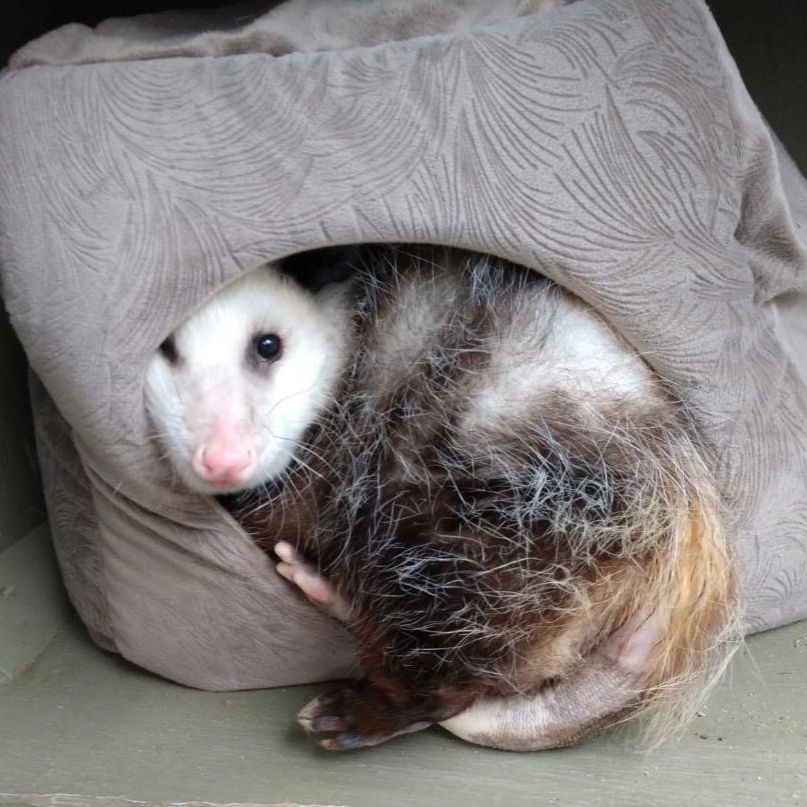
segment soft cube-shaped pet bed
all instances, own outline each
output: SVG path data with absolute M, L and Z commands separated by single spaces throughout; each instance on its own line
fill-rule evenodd
M 349 672 L 353 657 L 348 636 L 295 595 L 217 501 L 187 493 L 173 479 L 150 432 L 143 396 L 144 367 L 164 337 L 224 281 L 266 261 L 325 245 L 362 242 L 418 242 L 451 244 L 501 256 L 541 271 L 599 311 L 677 392 L 712 449 L 743 579 L 746 627 L 755 631 L 807 616 L 807 260 L 804 243 L 807 188 L 791 161 L 775 143 L 748 95 L 703 0 L 581 0 L 570 4 L 445 2 L 439 12 L 416 0 L 333 4 L 294 0 L 239 28 L 183 33 L 173 17 L 107 23 L 95 31 L 71 25 L 28 45 L 0 78 L 0 259 L 5 303 L 30 360 L 39 449 L 55 546 L 71 598 L 96 642 L 161 675 L 190 685 L 218 689 L 259 687 L 330 678 Z

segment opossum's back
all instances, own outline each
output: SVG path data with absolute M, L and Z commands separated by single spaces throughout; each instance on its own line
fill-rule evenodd
M 464 396 L 463 415 L 466 427 L 483 431 L 490 426 L 499 426 L 502 418 L 516 420 L 535 416 L 536 401 L 560 391 L 592 406 L 627 400 L 636 404 L 659 398 L 650 369 L 589 306 L 534 271 L 488 256 L 451 249 L 412 247 L 379 249 L 369 254 L 361 275 L 361 326 L 364 346 L 362 386 L 381 395 L 411 379 L 431 384 L 444 395 L 443 385 L 453 373 L 451 388 Z
M 371 251 L 359 279 L 358 346 L 335 428 L 330 431 L 342 475 L 336 484 L 338 509 L 352 518 L 362 510 L 370 520 L 362 525 L 377 547 L 404 522 L 403 509 L 418 513 L 416 533 L 431 541 L 446 521 L 470 523 L 480 515 L 467 513 L 467 502 L 482 502 L 488 519 L 492 511 L 535 512 L 537 490 L 545 493 L 540 523 L 578 489 L 604 488 L 601 477 L 617 478 L 620 464 L 632 479 L 643 455 L 650 457 L 677 428 L 675 412 L 647 366 L 587 305 L 535 272 L 494 258 L 450 249 L 415 247 Z M 586 519 L 603 518 L 614 502 L 608 497 L 586 513 Z M 356 524 L 349 520 L 343 531 L 353 532 Z M 520 525 L 510 522 L 506 530 L 518 532 Z

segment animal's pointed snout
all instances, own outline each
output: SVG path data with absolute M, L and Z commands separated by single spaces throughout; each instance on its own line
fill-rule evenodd
M 214 440 L 199 446 L 194 454 L 193 463 L 194 470 L 201 479 L 216 487 L 224 489 L 235 487 L 247 480 L 256 467 L 256 453 L 252 447 L 227 440 Z

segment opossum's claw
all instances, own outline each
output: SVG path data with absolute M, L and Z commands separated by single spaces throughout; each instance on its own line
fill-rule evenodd
M 328 751 L 352 750 L 358 748 L 363 747 L 360 736 L 353 732 L 345 732 L 319 741 L 319 745 Z
M 344 717 L 336 715 L 323 715 L 317 717 L 310 722 L 307 727 L 303 727 L 310 733 L 343 732 L 347 727 Z
M 336 589 L 332 584 L 319 574 L 315 567 L 304 560 L 292 545 L 286 542 L 278 542 L 273 549 L 280 560 L 276 567 L 277 572 L 287 580 L 298 587 L 301 591 L 312 603 L 332 617 L 342 622 L 346 621 L 349 609 L 347 603 L 338 593 Z
M 341 732 L 332 737 L 321 740 L 319 744 L 327 751 L 337 751 L 354 750 L 378 745 L 397 736 L 419 731 L 433 725 L 433 721 L 420 721 L 408 725 L 390 733 L 385 734 L 365 735 L 355 732 Z
M 331 751 L 336 751 L 353 750 L 378 744 L 388 738 L 368 738 L 356 732 L 341 732 L 333 736 L 319 741 L 320 746 L 326 750 Z
M 308 733 L 313 733 L 339 731 L 345 731 L 351 727 L 344 702 L 350 690 L 338 690 L 338 691 L 319 696 L 308 703 L 297 715 L 298 724 Z
M 306 705 L 298 714 L 297 719 L 300 726 L 310 735 L 328 734 L 332 735 L 317 740 L 324 749 L 331 751 L 351 750 L 377 745 L 399 735 L 421 730 L 433 724 L 432 720 L 420 720 L 409 723 L 407 718 L 386 709 L 379 709 L 376 701 L 379 696 L 371 689 L 360 687 L 346 687 L 340 690 L 317 697 Z

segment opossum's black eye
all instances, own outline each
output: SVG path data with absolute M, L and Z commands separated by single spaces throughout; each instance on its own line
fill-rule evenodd
M 280 355 L 282 348 L 282 344 L 281 340 L 277 335 L 271 334 L 263 334 L 255 337 L 255 350 L 259 358 L 265 362 L 270 362 L 276 360 Z
M 159 351 L 166 359 L 170 364 L 175 365 L 179 362 L 179 357 L 173 337 L 173 335 L 164 340 L 159 347 Z

